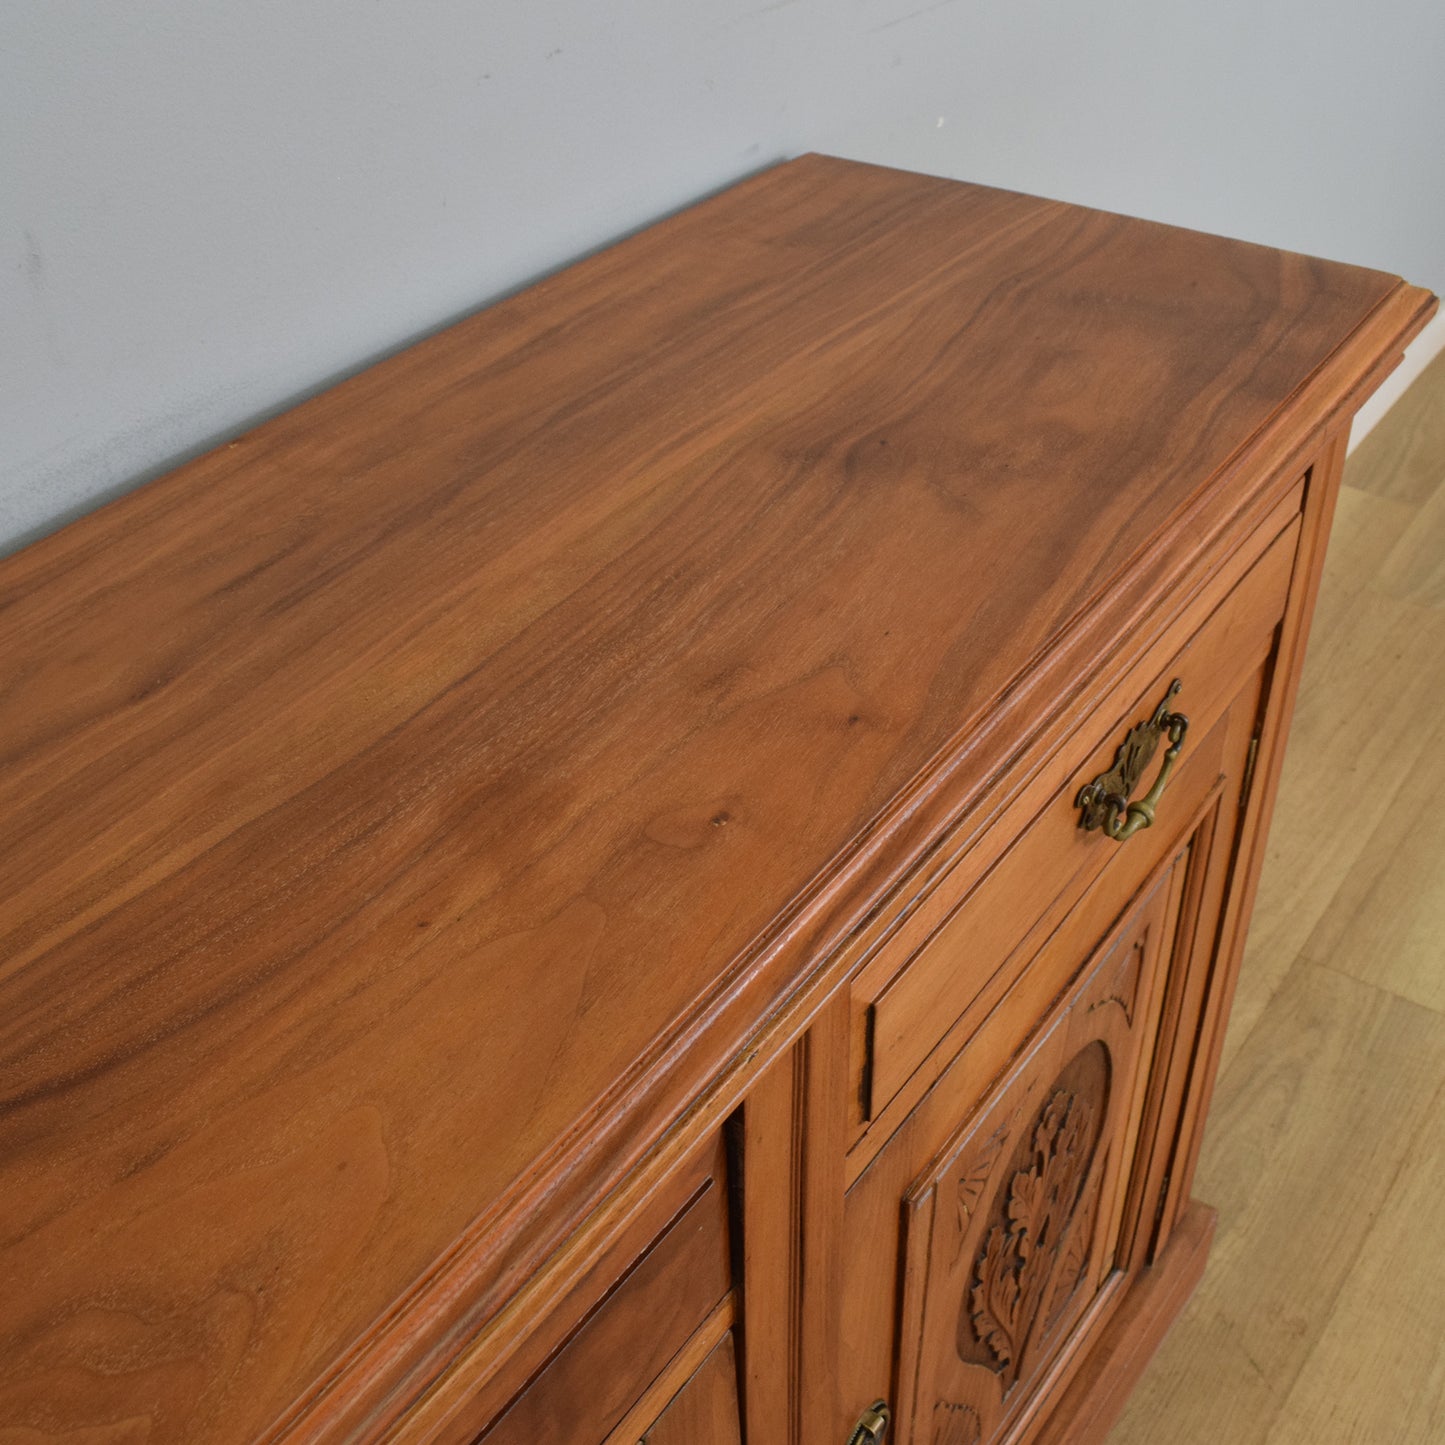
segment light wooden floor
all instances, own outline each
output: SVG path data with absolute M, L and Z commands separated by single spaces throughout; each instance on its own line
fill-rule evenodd
M 1349 459 L 1260 890 L 1195 1194 L 1220 1210 L 1220 1230 L 1204 1282 L 1143 1379 L 1109 1445 L 1414 1445 L 1445 1445 L 1445 361 L 1440 356 Z

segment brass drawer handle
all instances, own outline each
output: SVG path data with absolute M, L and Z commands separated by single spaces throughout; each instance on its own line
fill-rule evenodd
M 1101 829 L 1111 838 L 1121 843 L 1153 823 L 1157 808 L 1185 740 L 1189 720 L 1184 714 L 1167 710 L 1182 686 L 1181 679 L 1175 678 L 1151 718 L 1131 728 L 1117 754 L 1113 767 L 1082 788 L 1075 802 L 1082 811 L 1079 825 L 1087 830 Z M 1170 742 L 1154 784 L 1143 798 L 1130 802 L 1130 796 L 1166 732 Z
M 879 1399 L 861 1415 L 855 1428 L 848 1440 L 847 1445 L 882 1445 L 887 1433 L 891 1417 L 887 1404 Z

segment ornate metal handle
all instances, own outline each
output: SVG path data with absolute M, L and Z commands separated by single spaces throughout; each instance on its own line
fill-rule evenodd
M 1153 823 L 1157 808 L 1185 740 L 1189 719 L 1181 713 L 1169 711 L 1169 704 L 1182 688 L 1181 679 L 1175 678 L 1151 718 L 1132 727 L 1117 753 L 1113 767 L 1082 788 L 1075 802 L 1082 811 L 1079 825 L 1086 829 L 1101 829 L 1111 838 L 1121 843 Z M 1170 742 L 1154 784 L 1143 798 L 1130 802 L 1130 796 L 1166 733 Z
M 889 1427 L 891 1416 L 888 1406 L 884 1401 L 878 1400 L 863 1413 L 848 1440 L 847 1445 L 882 1445 Z

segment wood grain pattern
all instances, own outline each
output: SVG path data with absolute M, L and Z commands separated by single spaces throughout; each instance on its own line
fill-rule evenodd
M 1265 1438 L 1268 1445 L 1307 1445 L 1325 1439 L 1360 1440 L 1385 1436 L 1399 1445 L 1431 1445 L 1445 1434 L 1445 1332 L 1439 1328 L 1441 1303 L 1445 1298 L 1445 1253 L 1425 1242 L 1437 1240 L 1440 1203 L 1445 1186 L 1445 1093 L 1442 1089 L 1431 1101 L 1422 1130 L 1393 1182 L 1389 1198 L 1362 1236 L 1354 1263 L 1335 1300 L 1327 1322 Z
M 1256 909 L 1235 1006 L 1236 1023 L 1224 1057 L 1235 1054 L 1305 943 L 1318 918 L 1361 857 L 1370 836 L 1392 804 L 1393 788 L 1376 786 L 1376 759 L 1388 758 L 1391 772 L 1407 777 L 1424 754 L 1430 732 L 1419 724 L 1437 694 L 1432 680 L 1437 660 L 1445 651 L 1445 620 L 1431 614 L 1414 615 L 1372 594 L 1343 605 L 1340 627 L 1325 635 L 1307 659 L 1303 695 L 1295 720 L 1278 806 L 1296 819 L 1298 825 L 1271 835 L 1262 887 L 1263 904 Z M 1344 786 L 1351 796 L 1350 823 L 1342 826 L 1337 788 Z M 1350 679 L 1367 679 L 1368 687 L 1351 686 Z
M 1140 1130 L 1140 1154 L 1131 1188 L 1137 1222 L 1134 1233 L 1121 1243 L 1119 1260 L 1130 1268 L 1157 1259 L 1189 1208 L 1194 1160 L 1216 1062 L 1213 1045 L 1227 1011 L 1231 969 L 1239 962 L 1224 931 L 1233 885 L 1242 870 L 1238 843 L 1250 841 L 1243 823 L 1254 787 L 1245 781 L 1255 749 L 1267 677 L 1278 668 L 1277 649 L 1235 695 L 1224 718 L 1217 725 L 1223 762 L 1218 791 L 1190 839 L 1191 867 L 1170 974 L 1161 1007 L 1160 1040 L 1153 1063 L 1150 1092 Z
M 1198 1430 L 1243 1443 L 1262 1442 L 1332 1315 L 1371 1218 L 1378 1214 L 1404 1161 L 1413 1153 L 1445 1079 L 1445 1019 L 1317 966 L 1299 962 L 1221 1079 L 1213 1104 L 1212 1136 L 1230 1140 L 1235 1163 L 1229 1172 L 1207 1167 L 1199 1181 L 1224 1220 L 1203 1285 L 1133 1396 L 1110 1445 L 1154 1444 L 1165 1421 L 1185 1439 Z
M 1255 758 L 1239 797 L 1238 847 L 1214 950 L 1215 955 L 1187 1088 L 1180 1142 L 1170 1165 L 1170 1198 L 1161 1220 L 1160 1238 L 1164 1240 L 1189 1201 L 1202 1138 L 1202 1123 L 1208 1111 L 1222 1053 L 1224 1029 L 1233 1002 L 1244 945 L 1263 864 L 1264 849 L 1297 696 L 1305 645 L 1316 602 L 1325 548 L 1337 499 L 1347 436 L 1341 428 L 1325 436 L 1307 471 L 1304 516 L 1292 585 L 1254 727 Z
M 1313 659 L 1333 651 L 1352 611 L 1366 593 L 1364 579 L 1371 578 L 1415 515 L 1415 508 L 1408 503 L 1373 497 L 1349 483 L 1341 487 L 1329 538 L 1326 571 L 1328 579 L 1318 598 L 1309 657 L 1306 662 L 1307 675 L 1323 668 Z M 1301 703 L 1309 704 L 1312 689 L 1306 689 Z M 1349 476 L 1358 475 L 1352 459 Z
M 1445 725 L 1431 728 L 1421 728 L 1426 735 L 1417 763 L 1394 790 L 1376 826 L 1363 837 L 1357 858 L 1303 944 L 1300 956 L 1345 971 L 1354 977 L 1445 1013 L 1445 892 L 1440 885 L 1440 864 L 1445 848 Z
M 363 1438 L 423 1390 L 686 1111 L 930 840 L 1017 746 L 980 720 L 1066 706 L 1084 656 L 1113 652 L 1148 599 L 1199 559 L 1272 476 L 1360 393 L 1429 312 L 1430 299 L 1386 276 L 1030 198 L 813 157 L 768 172 L 431 339 L 0 565 L 0 1198 L 0 1273 L 17 1282 L 0 1308 L 0 1421 L 45 1439 L 108 1431 L 156 1440 L 242 1441 L 276 1430 Z
M 1445 611 L 1445 489 L 1437 488 L 1436 492 L 1417 509 L 1384 562 L 1376 586 L 1379 593 L 1437 612 Z
M 733 1337 L 730 1332 L 722 1339 L 643 1439 L 642 1445 L 741 1445 L 737 1377 Z
M 608 1436 L 605 1445 L 636 1445 L 657 1422 L 716 1349 L 726 1341 L 733 1358 L 733 1394 L 738 1395 L 740 1383 L 733 1332 L 738 1319 L 734 1296 L 730 1294 L 646 1390 Z M 735 1397 L 734 1414 L 740 1410 Z
M 585 1317 L 576 1331 L 479 1440 L 477 1445 L 599 1445 L 725 1297 L 731 1284 L 730 1257 L 721 1181 L 709 1180 L 685 1209 L 609 1293 Z

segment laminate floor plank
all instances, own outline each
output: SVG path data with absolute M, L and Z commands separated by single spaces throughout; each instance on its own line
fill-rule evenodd
M 1325 650 L 1347 618 L 1358 597 L 1370 586 L 1394 548 L 1408 530 L 1421 508 L 1416 505 L 1378 496 L 1350 484 L 1350 462 L 1339 496 L 1312 631 L 1310 661 Z
M 1411 808 L 1407 792 L 1431 730 L 1428 720 L 1445 705 L 1445 495 L 1445 359 L 1433 361 L 1347 462 L 1254 915 L 1220 1068 L 1226 1069 L 1316 926 L 1368 850 L 1384 846 L 1374 835 L 1396 807 Z
M 1445 1197 L 1445 1100 L 1438 1095 L 1429 1109 L 1425 1129 L 1409 1155 L 1380 1216 L 1367 1232 L 1328 1321 L 1266 1438 L 1266 1445 L 1319 1445 L 1323 1442 L 1389 1441 L 1391 1445 L 1438 1445 L 1445 1437 L 1445 1330 L 1441 1326 L 1445 1295 L 1445 1249 L 1440 1248 L 1441 1200 Z
M 1445 610 L 1445 484 L 1441 484 L 1429 499 L 1422 503 L 1385 560 L 1376 587 L 1382 594 L 1439 611 Z
M 1329 631 L 1317 634 L 1307 661 L 1258 896 L 1223 1057 L 1226 1069 L 1335 895 L 1350 879 L 1376 830 L 1397 807 L 1409 808 L 1409 783 L 1430 742 L 1432 710 L 1445 704 L 1445 615 L 1364 590 L 1348 600 Z M 1325 586 L 1334 593 L 1338 574 L 1327 573 Z
M 1300 961 L 1291 970 L 1216 1092 L 1197 1195 L 1218 1208 L 1222 1224 L 1202 1285 L 1143 1377 L 1111 1439 L 1111 1445 L 1264 1444 L 1291 1387 L 1326 1329 L 1360 1252 L 1364 1223 L 1384 1210 L 1395 1181 L 1425 1129 L 1436 1095 L 1445 1085 L 1445 1017 L 1343 975 Z
M 1419 505 L 1436 492 L 1445 460 L 1445 351 L 1432 361 L 1388 413 L 1360 444 L 1350 458 L 1346 481 L 1376 495 Z
M 1395 792 L 1392 803 L 1370 834 L 1354 865 L 1306 940 L 1304 956 L 1445 1014 L 1445 718 L 1441 718 L 1433 729 L 1422 729 L 1429 740 Z

